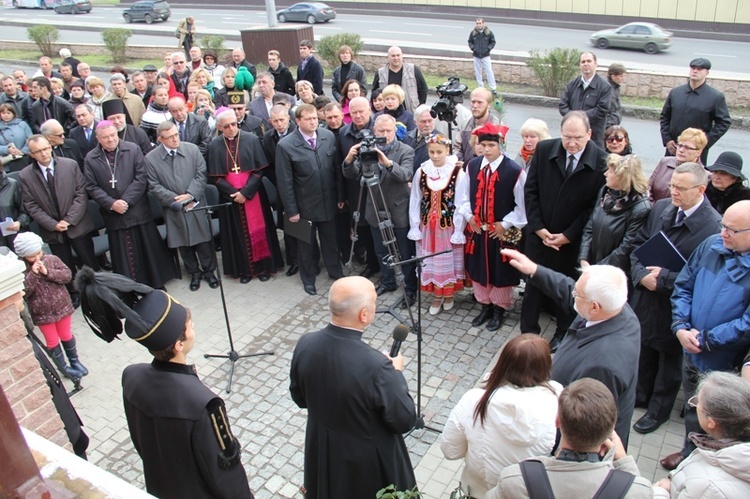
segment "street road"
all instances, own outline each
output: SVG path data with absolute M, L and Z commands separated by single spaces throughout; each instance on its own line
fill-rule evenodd
M 101 28 L 119 26 L 148 31 L 157 36 L 172 36 L 178 20 L 189 15 L 196 16 L 199 32 L 211 31 L 226 36 L 238 36 L 239 29 L 266 24 L 265 11 L 249 9 L 239 11 L 227 9 L 173 8 L 170 20 L 165 23 L 127 25 L 121 17 L 122 7 L 95 7 L 92 13 L 87 15 L 57 15 L 51 11 L 0 8 L 0 21 L 29 21 L 32 13 L 34 21 L 57 24 L 63 31 L 63 41 L 101 42 L 97 33 L 74 33 L 76 25 Z M 465 51 L 468 57 L 467 39 L 474 22 L 460 20 L 422 19 L 413 15 L 393 17 L 339 13 L 336 19 L 328 23 L 315 25 L 316 37 L 347 32 L 357 32 L 366 43 L 385 45 L 398 44 L 405 48 L 410 46 L 455 51 Z M 750 58 L 746 57 L 749 43 L 682 38 L 675 38 L 672 47 L 664 53 L 649 55 L 639 51 L 613 49 L 596 51 L 600 65 L 606 66 L 615 61 L 625 63 L 629 68 L 658 71 L 672 71 L 678 74 L 687 73 L 687 62 L 696 57 L 708 57 L 713 63 L 712 74 L 716 76 L 750 76 Z M 489 24 L 498 41 L 494 54 L 527 55 L 530 48 L 543 50 L 561 46 L 590 51 L 589 38 L 592 31 L 495 23 Z M 26 40 L 24 28 L 5 27 L 3 36 Z M 155 36 L 136 34 L 130 39 L 132 44 L 154 44 Z

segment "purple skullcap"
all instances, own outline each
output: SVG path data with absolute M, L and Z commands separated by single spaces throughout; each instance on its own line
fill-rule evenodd
M 99 122 L 98 122 L 96 126 L 97 131 L 98 129 L 110 126 L 114 127 L 115 126 L 114 123 L 108 120 L 103 120 Z

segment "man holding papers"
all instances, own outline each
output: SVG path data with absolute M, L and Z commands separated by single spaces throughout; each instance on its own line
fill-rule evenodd
M 670 299 L 679 270 L 659 267 L 650 259 L 648 251 L 639 251 L 639 247 L 661 232 L 665 235 L 684 259 L 688 258 L 696 247 L 709 236 L 719 232 L 721 216 L 713 209 L 704 195 L 707 183 L 707 174 L 701 165 L 694 163 L 684 163 L 676 168 L 669 185 L 672 198 L 656 201 L 645 224 L 641 228 L 634 241 L 634 251 L 631 257 L 631 277 L 635 288 L 630 302 L 641 324 L 641 349 L 636 397 L 636 406 L 647 407 L 645 415 L 636 422 L 633 428 L 640 433 L 650 433 L 668 420 L 681 384 L 682 348 L 670 328 L 672 321 Z

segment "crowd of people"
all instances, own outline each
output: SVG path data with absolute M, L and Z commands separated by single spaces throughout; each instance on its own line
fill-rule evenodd
M 135 283 L 137 317 L 128 314 L 127 334 L 153 352 L 154 365 L 129 368 L 124 375 L 126 410 L 136 448 L 144 460 L 147 489 L 163 498 L 175 496 L 157 440 L 200 429 L 195 445 L 220 454 L 219 465 L 196 469 L 192 486 L 218 496 L 251 497 L 246 478 L 238 477 L 239 450 L 230 430 L 214 436 L 204 426 L 212 418 L 226 418 L 223 403 L 181 367 L 195 340 L 189 311 L 172 302 L 164 287 L 180 273 L 179 258 L 190 277 L 190 291 L 218 287 L 218 264 L 209 219 L 194 209 L 216 202 L 231 205 L 218 211 L 221 272 L 245 284 L 254 279 L 265 283 L 286 267 L 286 277 L 299 273 L 304 292 L 316 296 L 321 260 L 334 283 L 330 290 L 331 325 L 300 340 L 291 363 L 292 400 L 309 411 L 304 484 L 308 497 L 369 497 L 386 485 L 414 487 L 414 474 L 401 434 L 415 426 L 417 415 L 402 374 L 402 356 L 385 358 L 360 340 L 373 319 L 375 299 L 403 287 L 402 307 L 414 306 L 418 289 L 430 295 L 429 315 L 452 311 L 460 291 L 469 289 L 478 308 L 470 326 L 499 330 L 523 280 L 519 336 L 507 343 L 484 385 L 467 393 L 450 415 L 441 449 L 448 459 L 465 459 L 461 491 L 469 497 L 521 497 L 544 480 L 558 498 L 591 487 L 591 496 L 608 477 L 631 477 L 619 497 L 649 497 L 654 493 L 626 452 L 634 407 L 647 409 L 632 429 L 646 435 L 668 421 L 681 386 L 686 396 L 684 449 L 660 461 L 673 475 L 655 486 L 673 497 L 698 497 L 697 487 L 748 491 L 747 477 L 735 471 L 750 442 L 748 404 L 738 409 L 732 397 L 748 399 L 748 385 L 731 374 L 742 367 L 750 345 L 750 195 L 739 154 L 723 150 L 711 165 L 707 154 L 731 125 L 723 94 L 706 84 L 710 60 L 691 60 L 688 83 L 670 91 L 660 118 L 665 155 L 649 178 L 623 123 L 619 95 L 627 71 L 614 63 L 605 78 L 598 75 L 595 53 L 581 54 L 581 75 L 569 83 L 560 99 L 561 131 L 554 139 L 546 122 L 530 117 L 519 130 L 523 145 L 513 159 L 505 144 L 510 130 L 491 109 L 497 91 L 489 58 L 496 39 L 481 18 L 469 37 L 479 87 L 470 93 L 470 107 L 459 106 L 454 140 L 426 103 L 427 87 L 419 67 L 404 61 L 400 47 L 391 47 L 371 83 L 349 47 L 341 46 L 329 98 L 323 89 L 323 71 L 309 40 L 302 41 L 296 79 L 274 49 L 268 52 L 268 71 L 259 72 L 238 47 L 224 66 L 216 53 L 193 46 L 194 20 L 187 17 L 178 29 L 183 50 L 166 55 L 163 69 L 150 65 L 131 74 L 117 66 L 105 82 L 66 50 L 56 72 L 46 56 L 30 79 L 20 70 L 1 76 L 0 119 L 0 205 L 4 243 L 27 261 L 28 303 L 59 369 L 72 379 L 86 374 L 70 330 L 70 316 L 83 298 L 89 312 L 93 293 L 73 286 L 79 268 L 109 269 Z M 152 376 L 196 394 L 185 410 L 192 422 L 161 435 L 163 421 L 180 416 L 168 408 L 149 418 L 160 399 L 141 390 Z M 102 218 L 109 244 L 109 257 L 95 252 L 95 215 Z M 541 340 L 540 314 L 546 309 L 557 324 L 551 341 Z M 344 278 L 343 266 L 355 258 L 362 267 L 360 276 Z M 389 260 L 426 259 L 418 275 L 412 263 L 394 268 Z M 168 327 L 152 318 L 160 314 L 173 320 Z M 718 453 L 733 466 L 715 463 Z M 40 291 L 56 299 L 40 301 Z M 164 238 L 156 227 L 164 219 Z

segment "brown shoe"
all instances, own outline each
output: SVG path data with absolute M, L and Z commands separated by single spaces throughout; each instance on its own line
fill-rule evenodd
M 666 469 L 671 471 L 677 468 L 681 462 L 685 459 L 679 451 L 675 453 L 671 454 L 666 457 L 660 461 L 660 464 Z

